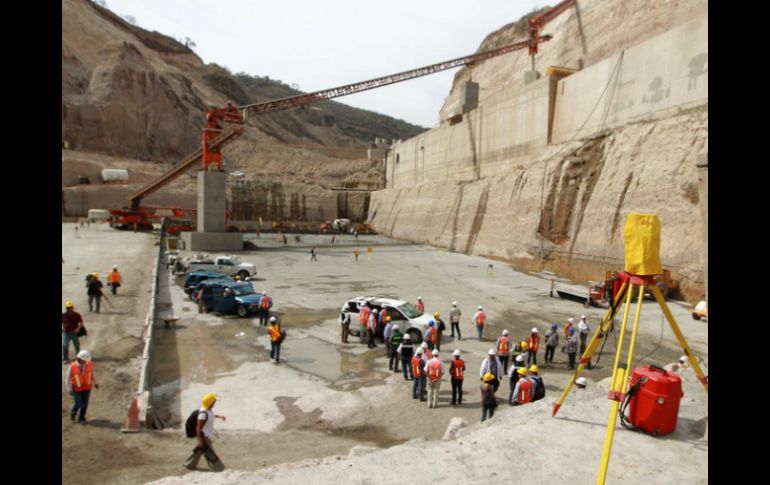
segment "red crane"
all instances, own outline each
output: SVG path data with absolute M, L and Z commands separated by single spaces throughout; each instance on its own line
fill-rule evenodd
M 529 54 L 531 58 L 533 72 L 535 69 L 535 56 L 538 52 L 538 46 L 541 41 L 540 31 L 544 26 L 566 10 L 575 4 L 575 0 L 564 0 L 550 9 L 537 16 L 530 18 L 529 22 L 530 26 L 529 35 Z
M 113 216 L 112 225 L 122 229 L 136 228 L 140 229 L 152 227 L 152 220 L 158 207 L 141 207 L 140 204 L 143 199 L 169 183 L 202 159 L 204 170 L 214 170 L 221 171 L 221 147 L 241 135 L 243 130 L 242 126 L 250 112 L 259 113 L 285 110 L 364 91 L 420 77 L 464 65 L 468 65 L 521 49 L 532 46 L 532 39 L 492 50 L 462 57 L 403 72 L 311 93 L 237 107 L 228 102 L 228 106 L 224 108 L 211 108 L 206 115 L 206 125 L 203 129 L 202 147 L 186 157 L 167 172 L 132 195 L 129 207 L 122 209 L 108 209 Z M 551 40 L 551 35 L 537 36 L 536 44 Z

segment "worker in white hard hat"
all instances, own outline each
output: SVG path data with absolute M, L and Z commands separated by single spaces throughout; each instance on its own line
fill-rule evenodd
M 461 334 L 459 325 L 460 321 L 460 318 L 462 314 L 460 310 L 457 306 L 457 302 L 453 300 L 452 304 L 452 308 L 449 313 L 450 322 L 451 328 L 451 337 L 454 338 L 455 336 L 455 331 L 457 332 L 457 336 L 458 340 L 461 340 Z
M 450 373 L 452 389 L 452 397 L 450 405 L 462 405 L 462 400 L 463 394 L 462 387 L 464 379 L 465 363 L 461 357 L 461 353 L 459 349 L 455 349 L 453 353 L 453 359 L 450 365 Z
M 402 341 L 396 349 L 395 351 L 399 360 L 401 360 L 404 379 L 408 381 L 413 379 L 412 369 L 410 364 L 414 353 L 414 348 L 410 334 L 406 332 L 403 336 Z
M 285 332 L 281 328 L 276 316 L 270 316 L 270 325 L 267 329 L 271 339 L 271 346 L 270 359 L 275 358 L 275 362 L 276 364 L 280 363 L 280 348 L 284 338 L 285 338 Z
M 678 372 L 682 369 L 688 366 L 688 359 L 686 355 L 682 355 L 677 362 L 665 365 L 664 369 L 668 371 Z
M 528 353 L 527 360 L 527 364 L 537 364 L 537 353 L 539 346 L 540 338 L 538 330 L 535 326 L 531 331 L 531 335 L 529 337 L 527 341 L 527 349 Z
M 259 314 L 260 325 L 267 326 L 268 321 L 270 314 L 270 310 L 273 305 L 273 300 L 268 296 L 266 291 L 262 291 L 262 295 L 259 300 L 258 314 Z
M 74 311 L 74 305 L 72 301 L 65 301 L 65 311 L 62 315 L 62 364 L 69 364 L 69 345 L 71 341 L 77 354 L 80 350 L 79 336 L 84 329 L 82 316 L 78 312 Z
M 75 418 L 79 410 L 78 424 L 86 424 L 86 415 L 91 389 L 94 387 L 99 390 L 99 385 L 96 381 L 91 354 L 88 350 L 82 350 L 77 353 L 76 361 L 71 363 L 67 370 L 65 379 L 68 392 L 73 396 L 74 404 L 70 412 L 70 419 L 74 424 Z
M 424 303 L 421 298 L 421 296 L 418 296 L 415 305 L 414 305 L 417 310 L 420 314 L 424 313 Z
M 117 288 L 121 286 L 123 282 L 122 280 L 122 276 L 118 269 L 117 265 L 114 265 L 112 271 L 108 272 L 107 284 L 111 287 L 111 291 L 113 295 L 117 295 Z
M 348 343 L 348 336 L 350 332 L 351 317 L 349 312 L 342 311 L 340 315 L 340 319 L 339 319 L 341 327 L 341 343 Z
M 213 449 L 211 437 L 216 434 L 214 429 L 215 419 L 219 418 L 225 421 L 227 417 L 213 413 L 213 408 L 217 401 L 217 396 L 213 393 L 206 393 L 202 399 L 202 404 L 198 411 L 196 425 L 196 446 L 191 455 L 187 459 L 184 464 L 186 468 L 192 470 L 196 469 L 201 456 L 205 456 L 210 470 L 215 471 L 220 471 L 224 470 L 224 465 L 221 460 Z
M 509 331 L 506 329 L 504 329 L 501 336 L 497 339 L 496 346 L 498 356 L 500 361 L 503 366 L 503 374 L 507 374 L 509 358 L 511 347 L 508 335 L 509 335 Z
M 499 360 L 497 352 L 494 348 L 490 348 L 487 357 L 482 362 L 479 374 L 481 380 L 487 372 L 493 374 L 494 378 L 492 382 L 495 392 L 497 391 L 502 375 L 502 365 Z
M 525 356 L 523 353 L 518 355 L 514 359 L 513 364 L 510 368 L 508 375 L 509 379 L 510 390 L 509 397 L 509 404 L 512 405 L 514 404 L 514 399 L 513 401 L 515 387 L 520 377 L 518 370 L 521 369 L 526 369 Z
M 377 328 L 377 323 L 378 311 L 375 307 L 369 315 L 367 330 L 368 344 L 368 348 L 376 348 L 375 339 Z
M 477 330 L 479 342 L 483 340 L 483 328 L 486 323 L 487 319 L 487 315 L 483 310 L 482 306 L 478 305 L 478 311 L 474 315 L 472 321 Z
M 586 378 L 581 376 L 575 381 L 576 386 L 580 389 L 585 389 L 587 385 L 587 381 Z
M 444 372 L 443 364 L 439 358 L 439 351 L 435 348 L 432 352 L 432 358 L 427 361 L 423 369 L 427 378 L 428 394 L 428 408 L 437 408 L 438 396 L 442 379 Z
M 569 331 L 571 327 L 572 329 L 574 325 L 574 320 L 573 318 L 569 318 L 567 324 L 566 322 L 564 330 L 565 337 L 566 339 L 569 335 Z
M 418 347 L 410 362 L 413 376 L 412 397 L 414 399 L 419 399 L 421 401 L 426 401 L 425 394 L 424 394 L 426 382 L 426 377 L 423 369 L 427 360 L 423 355 L 427 349 L 422 347 Z

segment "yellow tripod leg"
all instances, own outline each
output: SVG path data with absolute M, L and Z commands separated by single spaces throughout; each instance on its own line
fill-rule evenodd
M 631 365 L 636 337 L 640 318 L 642 302 L 644 295 L 644 285 L 640 285 L 632 284 L 629 291 L 626 298 L 626 307 L 623 320 L 620 339 L 620 343 L 616 352 L 616 357 L 613 372 L 612 386 L 609 397 L 612 401 L 605 440 L 600 465 L 599 474 L 597 478 L 597 485 L 604 485 L 608 468 L 609 461 L 617 418 L 618 409 L 623 399 L 625 393 L 628 369 Z M 629 353 L 627 363 L 622 367 L 620 367 L 620 358 L 631 298 L 633 291 L 631 291 L 634 287 L 639 287 L 639 294 L 632 333 Z
M 652 286 L 651 288 L 654 296 L 670 325 L 672 330 L 689 361 L 698 378 L 704 387 L 707 395 L 708 392 L 708 379 L 702 371 L 692 351 L 681 332 L 660 291 L 656 286 Z
M 585 363 L 589 362 L 600 343 L 603 336 L 608 333 L 614 319 L 621 306 L 620 300 L 624 297 L 628 283 L 624 281 L 613 303 L 608 310 L 602 322 L 593 336 L 580 359 L 579 363 L 572 377 L 560 397 L 554 405 L 552 416 L 555 416 L 569 393 L 575 381 L 581 374 L 585 367 Z

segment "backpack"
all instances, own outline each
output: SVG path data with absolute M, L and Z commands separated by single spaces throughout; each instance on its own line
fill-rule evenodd
M 443 320 L 439 320 L 438 325 L 439 323 L 439 327 L 438 330 L 443 332 L 444 330 L 445 332 L 446 328 L 445 324 Z
M 286 331 L 282 328 L 281 328 L 280 332 L 280 336 L 277 341 L 278 343 L 282 343 L 285 339 L 287 335 Z
M 483 401 L 484 406 L 489 407 L 496 407 L 497 405 L 497 401 L 494 395 L 494 391 L 492 390 L 490 385 L 490 389 L 487 391 L 485 391 Z
M 537 385 L 532 399 L 533 402 L 541 399 L 545 397 L 545 390 L 542 378 L 538 376 L 539 377 L 532 377 L 532 380 L 536 381 Z
M 198 415 L 202 412 L 198 409 L 195 409 L 189 416 L 185 422 L 185 426 L 186 436 L 189 438 L 195 438 L 197 434 L 197 427 Z

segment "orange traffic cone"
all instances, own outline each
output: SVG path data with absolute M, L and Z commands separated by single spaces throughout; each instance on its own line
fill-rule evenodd
M 137 398 L 135 397 L 132 401 L 126 418 L 120 432 L 139 432 L 141 428 L 139 421 L 139 410 Z

